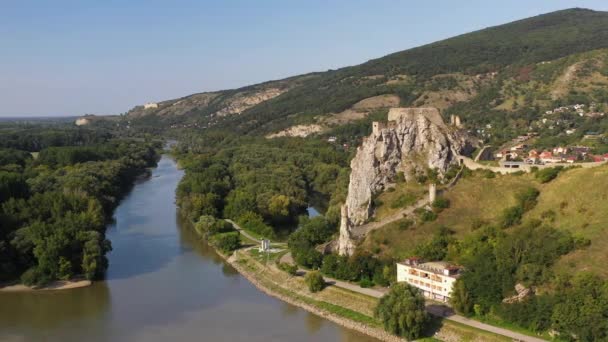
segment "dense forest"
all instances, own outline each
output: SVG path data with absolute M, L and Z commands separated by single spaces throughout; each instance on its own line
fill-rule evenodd
M 13 127 L 2 132 L 0 139 L 3 146 L 0 150 L 0 281 L 12 281 L 19 278 L 26 285 L 43 285 L 54 280 L 83 276 L 88 279 L 97 279 L 102 277 L 107 267 L 106 253 L 111 250 L 111 244 L 105 237 L 105 228 L 114 208 L 123 194 L 129 189 L 135 178 L 156 163 L 159 145 L 150 141 L 114 138 L 103 132 L 84 131 L 69 127 L 62 128 L 34 127 L 23 130 Z

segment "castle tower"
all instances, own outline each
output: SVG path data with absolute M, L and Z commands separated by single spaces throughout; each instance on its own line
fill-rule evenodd
M 434 183 L 430 184 L 429 185 L 429 203 L 431 203 L 432 204 L 436 199 L 436 195 L 437 193 L 436 184 Z
M 461 128 L 462 126 L 461 120 L 460 116 L 456 115 L 453 117 L 455 117 L 454 124 L 457 128 Z
M 372 131 L 373 135 L 380 135 L 380 130 L 384 128 L 384 125 L 380 122 L 375 122 L 375 120 L 372 124 Z

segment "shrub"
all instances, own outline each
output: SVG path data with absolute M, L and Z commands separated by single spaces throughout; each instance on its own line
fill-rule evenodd
M 416 199 L 415 195 L 411 193 L 407 193 L 400 196 L 392 203 L 391 204 L 391 208 L 396 209 L 405 207 L 415 203 Z
M 515 197 L 524 212 L 526 212 L 532 209 L 536 206 L 538 197 L 540 193 L 538 190 L 532 187 L 529 187 L 522 191 L 517 193 Z
M 196 231 L 200 234 L 206 237 L 212 236 L 216 234 L 229 232 L 234 231 L 234 227 L 231 224 L 224 220 L 219 220 L 209 215 L 202 215 L 199 219 L 194 226 Z
M 437 210 L 440 211 L 449 207 L 450 205 L 450 201 L 447 199 L 442 197 L 438 197 L 432 204 L 432 207 Z
M 309 271 L 305 276 L 305 282 L 307 285 L 310 291 L 314 293 L 317 292 L 322 291 L 325 286 L 325 282 L 320 272 L 316 271 Z
M 241 247 L 240 234 L 237 232 L 230 232 L 228 233 L 223 233 L 217 234 L 211 239 L 211 243 L 217 248 L 226 253 L 231 252 Z
M 483 173 L 483 177 L 488 179 L 495 178 L 496 176 L 496 175 L 493 171 L 485 169 L 484 168 L 482 175 Z
M 278 266 L 279 268 L 280 269 L 293 276 L 297 275 L 298 266 L 292 264 L 280 262 Z
M 386 265 L 385 266 L 376 268 L 373 275 L 373 282 L 378 285 L 380 286 L 384 286 L 385 287 L 390 285 L 391 279 L 392 279 L 394 275 L 392 271 L 392 266 Z
M 501 219 L 501 228 L 507 228 L 517 224 L 521 223 L 521 219 L 524 213 L 522 207 L 518 205 L 504 209 Z
M 73 275 L 72 267 L 71 262 L 64 257 L 63 256 L 59 258 L 59 263 L 58 278 L 62 280 L 69 280 Z
M 273 229 L 269 226 L 265 224 L 262 218 L 259 214 L 252 212 L 247 212 L 239 217 L 238 221 L 239 225 L 245 229 L 249 230 L 265 238 L 273 239 L 275 236 Z
M 425 309 L 425 300 L 419 290 L 405 283 L 400 283 L 393 286 L 388 294 L 380 299 L 373 315 L 382 322 L 385 330 L 393 334 L 412 340 L 417 339 L 421 334 L 429 321 L 428 315 Z
M 367 278 L 362 278 L 359 282 L 359 286 L 362 288 L 369 288 L 374 286 L 374 282 Z
M 437 220 L 437 215 L 435 212 L 428 210 L 424 209 L 419 212 L 419 217 L 422 222 L 430 222 L 435 220 L 436 218 Z
M 453 232 L 445 226 L 440 227 L 438 232 L 436 232 L 431 240 L 427 242 L 422 244 L 418 244 L 415 249 L 415 255 L 416 255 L 424 259 L 433 260 L 443 260 L 446 256 L 449 244 L 455 240 L 452 236 Z
M 535 176 L 541 183 L 545 183 L 549 182 L 557 177 L 559 173 L 563 170 L 563 167 L 559 166 L 557 167 L 547 168 L 540 170 L 536 172 Z
M 402 219 L 397 222 L 398 225 L 398 229 L 402 231 L 409 229 L 414 223 L 412 220 L 406 219 Z
M 555 220 L 556 216 L 556 214 L 554 210 L 546 210 L 541 213 L 541 218 L 544 220 L 548 220 L 552 222 Z

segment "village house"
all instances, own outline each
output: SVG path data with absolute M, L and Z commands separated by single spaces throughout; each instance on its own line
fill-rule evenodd
M 568 153 L 568 148 L 564 147 L 556 147 L 554 148 L 553 149 L 553 154 L 564 154 Z
M 424 262 L 421 258 L 411 257 L 402 262 L 397 263 L 397 282 L 405 282 L 421 290 L 425 297 L 443 302 L 447 302 L 450 297 L 454 283 L 458 278 L 461 272 L 461 268 L 448 263 L 439 261 L 433 262 Z

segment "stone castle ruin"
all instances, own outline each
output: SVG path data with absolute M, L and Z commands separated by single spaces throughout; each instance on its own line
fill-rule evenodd
M 428 169 L 436 169 L 441 178 L 452 164 L 458 163 L 457 157 L 466 145 L 465 137 L 456 129 L 461 124 L 460 119 L 451 119 L 452 126 L 446 126 L 437 108 L 391 108 L 388 114 L 388 124 L 374 122 L 371 135 L 363 139 L 362 145 L 358 147 L 356 155 L 351 162 L 351 173 L 347 198 L 341 212 L 340 234 L 337 249 L 341 255 L 350 255 L 355 249 L 355 239 L 352 234 L 353 228 L 366 224 L 373 212 L 372 203 L 373 197 L 394 182 L 398 172 L 403 172 L 407 181 L 412 181 L 417 173 L 424 172 Z

